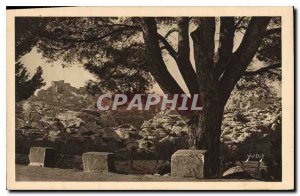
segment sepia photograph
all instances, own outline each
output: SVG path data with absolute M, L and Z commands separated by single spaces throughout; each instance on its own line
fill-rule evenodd
M 62 8 L 44 8 L 20 10 L 7 10 L 7 70 L 8 86 L 7 175 L 8 189 L 68 190 L 72 189 L 93 190 L 281 190 L 294 190 L 294 86 L 293 7 L 287 7 L 153 7 L 66 7 Z

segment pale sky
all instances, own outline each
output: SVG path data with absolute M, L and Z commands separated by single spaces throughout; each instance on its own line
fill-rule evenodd
M 46 84 L 43 88 L 45 89 L 51 86 L 51 81 L 63 80 L 69 83 L 76 88 L 84 86 L 86 81 L 91 79 L 95 79 L 93 75 L 91 74 L 80 65 L 72 65 L 71 67 L 63 68 L 61 62 L 48 63 L 45 58 L 43 58 L 41 53 L 38 53 L 37 48 L 34 47 L 31 52 L 28 53 L 21 58 L 21 62 L 25 65 L 31 75 L 35 72 L 35 69 L 39 66 L 41 66 L 43 70 L 43 77 Z M 168 55 L 164 55 L 164 59 L 169 70 L 172 75 L 185 92 L 188 92 L 186 86 L 174 60 Z M 234 52 L 240 43 L 243 35 L 240 33 L 235 36 L 234 45 Z M 161 94 L 164 94 L 158 85 L 156 83 L 151 91 Z M 216 29 L 216 50 L 218 47 L 218 38 L 219 24 L 217 24 Z M 193 56 L 193 50 L 192 41 L 190 41 L 191 45 L 191 58 L 190 58 L 193 65 L 194 65 Z M 169 39 L 176 41 L 176 33 Z M 164 30 L 158 30 L 163 35 L 165 34 Z M 192 33 L 193 28 L 191 24 L 190 31 Z
M 28 53 L 21 58 L 21 61 L 25 66 L 28 70 L 31 75 L 35 73 L 35 69 L 39 66 L 41 66 L 43 70 L 43 74 L 42 76 L 46 84 L 43 88 L 43 89 L 47 88 L 51 85 L 51 81 L 64 80 L 69 83 L 73 86 L 78 88 L 79 87 L 83 87 L 86 81 L 90 79 L 94 79 L 93 75 L 91 74 L 87 71 L 80 65 L 74 65 L 70 67 L 64 68 L 62 67 L 62 63 L 60 62 L 56 62 L 50 63 L 46 62 L 46 59 L 42 57 L 42 54 L 37 52 L 37 48 L 35 47 L 34 47 L 31 52 Z

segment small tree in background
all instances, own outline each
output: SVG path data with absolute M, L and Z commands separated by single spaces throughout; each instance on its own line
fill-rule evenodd
M 17 102 L 28 99 L 29 97 L 33 95 L 35 91 L 45 85 L 44 81 L 43 83 L 42 74 L 43 72 L 41 67 L 39 66 L 36 70 L 35 74 L 30 78 L 30 76 L 27 70 L 24 66 L 24 65 L 19 62 L 15 64 L 15 79 L 16 95 L 15 93 L 16 98 L 16 102 Z

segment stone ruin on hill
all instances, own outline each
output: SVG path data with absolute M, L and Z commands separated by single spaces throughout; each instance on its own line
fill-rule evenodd
M 51 85 L 50 87 L 46 89 L 42 89 L 38 92 L 36 96 L 33 96 L 28 100 L 32 102 L 35 101 L 41 101 L 49 105 L 53 105 L 54 106 L 77 111 L 82 109 L 86 109 L 90 107 L 94 107 L 97 100 L 97 96 L 90 96 L 86 91 L 85 87 L 76 88 L 71 86 L 70 83 L 65 83 L 63 79 L 59 81 L 52 81 Z

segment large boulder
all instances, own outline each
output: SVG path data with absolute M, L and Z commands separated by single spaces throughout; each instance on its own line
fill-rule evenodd
M 33 147 L 30 149 L 29 158 L 29 162 L 30 160 L 29 166 L 33 166 L 48 167 L 54 167 L 56 163 L 56 154 L 55 149 L 47 147 Z
M 83 153 L 82 157 L 83 165 L 83 170 L 87 172 L 94 171 L 98 171 L 111 172 L 115 170 L 114 155 L 113 153 L 103 152 L 85 152 L 87 153 Z
M 125 140 L 131 138 L 141 139 L 142 137 L 143 136 L 139 136 L 138 131 L 135 127 L 129 124 L 125 124 L 121 125 L 113 131 L 122 139 Z
M 144 138 L 140 140 L 136 141 L 138 142 L 138 147 L 141 149 L 145 149 L 147 150 L 154 147 L 154 143 L 151 139 L 150 141 L 147 137 L 145 138 Z
M 69 111 L 61 113 L 60 113 L 55 117 L 61 122 L 65 128 L 79 128 L 83 122 L 82 119 L 78 118 L 79 114 L 79 112 Z
M 236 167 L 232 167 L 227 170 L 223 173 L 223 176 L 227 176 L 238 173 L 242 173 L 245 172 L 243 168 L 240 166 L 234 166 Z
M 224 143 L 230 147 L 236 144 L 242 144 L 246 142 L 250 138 L 257 134 L 261 135 L 261 138 L 265 137 L 268 135 L 272 134 L 278 124 L 277 120 L 281 118 L 281 113 L 280 109 L 281 107 L 280 102 L 276 101 L 272 104 L 268 103 L 264 103 L 262 100 L 262 105 L 268 105 L 267 107 L 253 108 L 247 110 L 243 108 L 241 109 L 237 109 L 234 112 L 230 111 L 225 111 L 224 118 L 222 124 L 222 129 L 223 131 L 220 138 L 222 143 Z
M 61 137 L 60 133 L 62 132 L 59 131 L 50 131 L 48 135 L 49 142 L 50 141 L 54 141 L 52 142 L 56 141 L 60 141 L 62 137 Z
M 230 168 L 223 173 L 223 178 L 234 179 L 252 179 L 253 177 L 244 170 L 243 167 L 239 166 L 235 166 L 235 167 Z
M 185 140 L 186 139 L 185 135 L 188 133 L 188 129 L 187 125 L 184 120 L 177 112 L 169 110 L 164 110 L 166 111 L 161 111 L 156 114 L 151 120 L 145 121 L 141 127 L 142 130 L 139 133 L 139 135 L 143 136 L 143 139 L 139 141 L 139 145 L 141 149 L 149 150 L 154 146 L 149 144 L 154 144 L 158 155 L 162 159 L 169 160 L 172 154 L 178 149 L 182 149 L 183 145 L 177 143 L 177 141 Z
M 173 154 L 171 158 L 171 175 L 175 177 L 188 177 L 205 178 L 206 176 L 206 159 L 205 161 L 206 151 L 204 150 L 179 150 Z

